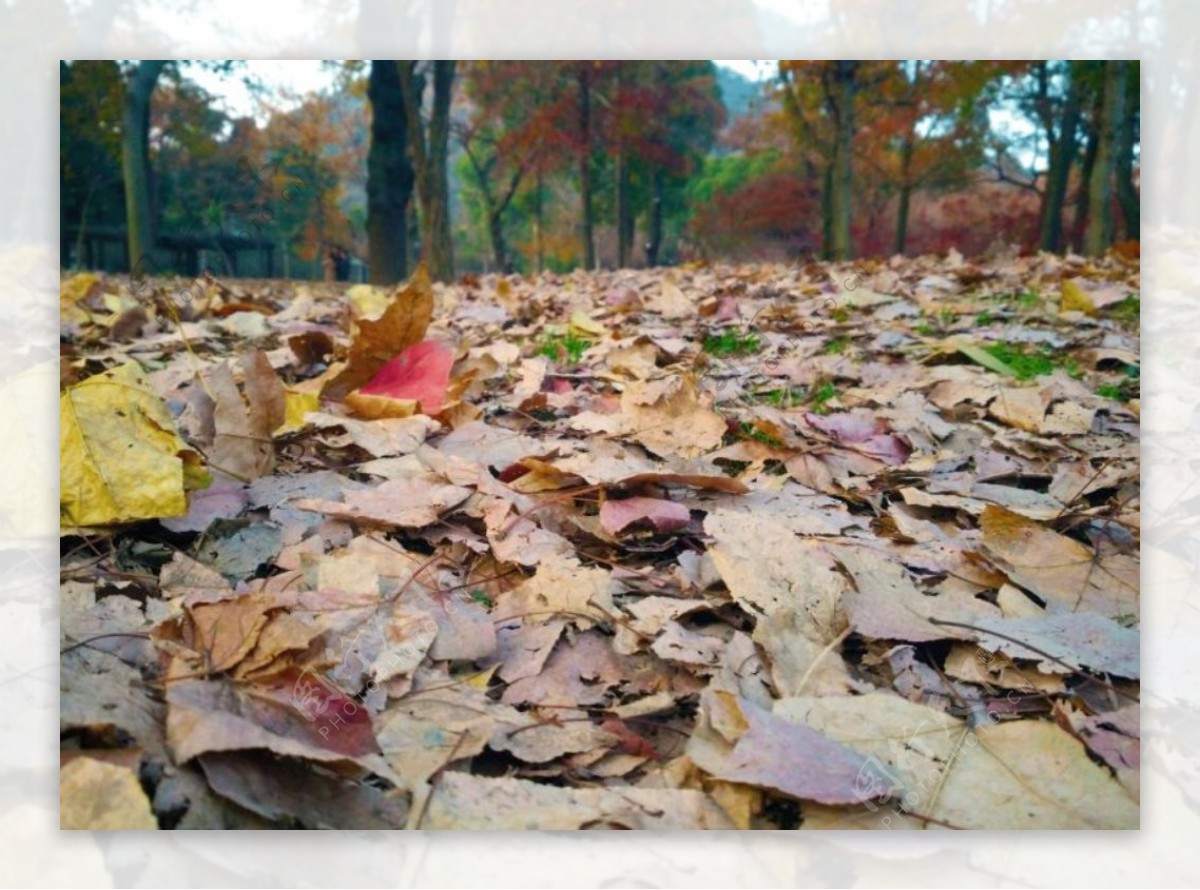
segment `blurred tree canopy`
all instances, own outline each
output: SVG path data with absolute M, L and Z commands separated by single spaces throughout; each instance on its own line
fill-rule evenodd
M 1121 61 L 779 61 L 773 77 L 755 82 L 710 61 L 425 62 L 398 60 L 332 63 L 337 74 L 321 92 L 290 97 L 255 81 L 259 104 L 254 116 L 231 117 L 216 87 L 201 88 L 193 71 L 254 82 L 253 62 L 81 61 L 60 62 L 60 213 L 63 265 L 300 277 L 325 275 L 335 253 L 358 259 L 353 275 L 384 283 L 402 279 L 420 256 L 442 280 L 464 271 L 640 266 L 700 259 L 774 259 L 818 253 L 831 258 L 947 250 L 980 253 L 995 237 L 1027 249 L 1104 251 L 1114 240 L 1138 238 L 1140 65 Z

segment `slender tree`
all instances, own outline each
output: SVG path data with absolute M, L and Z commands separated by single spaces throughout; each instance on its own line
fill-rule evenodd
M 407 121 L 408 138 L 420 204 L 420 222 L 422 254 L 434 280 L 447 281 L 454 277 L 453 239 L 451 234 L 447 164 L 450 127 L 449 115 L 456 64 L 454 60 L 441 60 L 423 65 L 414 61 L 401 60 L 396 62 L 402 91 Z M 432 100 L 428 123 L 423 120 L 422 110 L 427 70 L 432 80 Z
M 1121 212 L 1123 224 L 1122 236 L 1126 240 L 1140 240 L 1140 197 L 1133 178 L 1134 156 L 1134 146 L 1139 142 L 1140 98 L 1140 61 L 1126 62 L 1127 75 L 1125 95 L 1127 110 L 1119 123 L 1116 165 L 1116 193 Z
M 579 172 L 581 208 L 581 244 L 584 267 L 589 270 L 595 267 L 594 219 L 593 214 L 591 163 L 592 147 L 592 62 L 586 61 L 577 64 L 576 73 L 578 88 Z
M 835 124 L 834 152 L 831 165 L 829 207 L 830 219 L 829 241 L 826 252 L 831 260 L 848 260 L 852 254 L 850 227 L 851 220 L 852 168 L 853 137 L 855 130 L 855 100 L 859 87 L 858 74 L 860 62 L 849 60 L 839 60 L 833 64 L 826 87 L 826 100 Z
M 1066 96 L 1060 109 L 1055 110 L 1050 96 L 1048 62 L 1040 62 L 1038 70 L 1038 114 L 1046 134 L 1048 146 L 1048 167 L 1039 225 L 1038 245 L 1040 249 L 1053 252 L 1060 249 L 1062 240 L 1062 213 L 1072 166 L 1077 154 L 1079 124 L 1084 87 L 1084 62 L 1067 62 L 1062 74 L 1067 80 Z
M 1097 123 L 1098 136 L 1096 156 L 1087 186 L 1089 194 L 1089 214 L 1084 237 L 1084 253 L 1094 256 L 1102 255 L 1112 243 L 1114 230 L 1112 204 L 1116 165 L 1119 152 L 1119 133 L 1125 113 L 1126 69 L 1127 61 L 1106 61 L 1104 65 L 1104 77 L 1100 118 Z
M 152 203 L 149 146 L 150 101 L 159 77 L 167 63 L 161 60 L 144 60 L 136 63 L 130 70 L 125 88 L 122 119 L 122 169 L 125 191 L 129 263 L 132 270 L 155 265 L 156 236 Z

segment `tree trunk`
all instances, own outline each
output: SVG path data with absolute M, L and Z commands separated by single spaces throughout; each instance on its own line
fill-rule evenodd
M 1077 147 L 1077 133 L 1081 107 L 1082 90 L 1079 63 L 1072 61 L 1069 65 L 1070 82 L 1057 138 L 1049 132 L 1049 163 L 1041 217 L 1039 223 L 1039 249 L 1056 253 L 1062 246 L 1062 214 L 1071 170 Z
M 854 129 L 854 106 L 856 87 L 857 62 L 844 60 L 835 62 L 833 93 L 833 102 L 836 114 L 836 133 L 831 181 L 829 260 L 848 260 L 852 254 L 850 234 L 851 210 L 852 168 L 851 164 Z
M 634 216 L 630 198 L 630 180 L 627 154 L 623 144 L 618 149 L 616 161 L 616 181 L 617 247 L 618 247 L 617 266 L 623 268 L 629 266 L 634 230 Z
M 543 205 L 543 176 L 540 165 L 537 172 L 535 199 L 535 218 L 534 222 L 535 228 L 536 254 L 536 271 L 540 275 L 544 268 Z
M 414 70 L 414 61 L 400 60 L 397 65 L 405 106 L 410 149 L 415 172 L 418 195 L 421 206 L 420 223 L 422 254 L 432 278 L 438 281 L 452 280 L 454 273 L 453 244 L 450 227 L 449 196 L 447 166 L 449 131 L 449 112 L 455 65 L 454 60 L 433 62 L 433 99 L 429 123 L 427 128 L 421 118 L 424 78 Z
M 1127 240 L 1140 240 L 1140 197 L 1133 181 L 1133 169 L 1136 117 L 1133 109 L 1132 92 L 1140 87 L 1136 75 L 1137 69 L 1132 63 L 1124 62 L 1126 69 L 1126 110 L 1119 124 L 1116 165 L 1116 192 L 1123 219 L 1122 237 Z
M 123 106 L 122 165 L 125 193 L 129 262 L 131 271 L 156 269 L 155 250 L 156 244 L 150 182 L 149 146 L 150 99 L 160 74 L 167 62 L 159 60 L 139 61 L 126 86 Z
M 1084 254 L 1094 256 L 1101 256 L 1113 241 L 1113 215 L 1112 201 L 1119 126 L 1124 115 L 1125 71 L 1123 62 L 1105 61 L 1102 109 L 1098 124 L 1098 140 L 1096 157 L 1088 184 L 1090 212 L 1084 238 Z
M 409 154 L 405 105 L 396 65 L 391 60 L 373 60 L 367 88 L 372 111 L 368 157 L 367 200 L 367 222 L 369 281 L 373 284 L 388 285 L 403 281 L 408 275 L 407 209 L 414 186 L 414 175 Z
M 663 239 L 663 194 L 664 188 L 662 168 L 655 167 L 652 182 L 653 195 L 649 228 L 649 238 L 647 244 L 647 266 L 652 267 L 657 266 Z
M 821 203 L 822 225 L 822 254 L 825 258 L 832 254 L 832 207 L 831 203 L 833 186 L 834 163 L 832 157 L 825 165 L 822 177 Z
M 581 199 L 581 231 L 583 264 L 586 269 L 591 270 L 595 267 L 595 253 L 593 232 L 594 224 L 592 206 L 591 163 L 591 103 L 589 62 L 581 62 L 578 67 L 580 144 L 579 168 Z
M 905 252 L 912 190 L 911 169 L 913 156 L 915 148 L 915 134 L 911 128 L 905 135 L 901 148 L 901 182 L 897 214 L 894 249 L 894 254 L 901 255 Z
M 503 211 L 499 208 L 494 208 L 488 211 L 488 232 L 498 273 L 507 273 L 511 271 L 511 265 L 503 230 L 502 219 Z
M 1098 141 L 1097 129 L 1093 126 L 1088 132 L 1085 150 L 1080 172 L 1080 185 L 1078 189 L 1072 227 L 1072 244 L 1075 249 L 1082 250 L 1083 235 L 1090 211 L 1089 201 L 1090 197 L 1089 186 L 1097 155 Z

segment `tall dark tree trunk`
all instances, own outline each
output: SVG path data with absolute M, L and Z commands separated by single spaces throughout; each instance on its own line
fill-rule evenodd
M 845 260 L 852 256 L 850 232 L 851 224 L 852 161 L 853 136 L 855 129 L 854 105 L 857 88 L 857 61 L 842 60 L 835 63 L 831 99 L 835 111 L 836 132 L 831 180 L 831 190 L 829 203 L 830 223 L 828 259 Z
M 910 210 L 911 198 L 913 188 L 911 174 L 912 160 L 915 149 L 915 134 L 911 128 L 905 135 L 901 148 L 901 180 L 895 234 L 894 253 L 900 255 L 905 251 Z
M 1052 131 L 1048 132 L 1049 140 L 1049 162 L 1041 215 L 1039 223 L 1039 249 L 1051 252 L 1057 252 L 1062 246 L 1062 215 L 1071 169 L 1077 150 L 1077 133 L 1081 109 L 1082 87 L 1080 63 L 1070 61 L 1068 69 L 1070 80 L 1057 136 Z
M 591 163 L 592 144 L 591 137 L 591 91 L 590 62 L 580 62 L 577 71 L 579 108 L 580 148 L 579 168 L 581 199 L 581 227 L 582 251 L 584 267 L 589 270 L 595 268 L 594 224 L 592 202 Z
M 1126 110 L 1119 124 L 1116 165 L 1116 191 L 1118 203 L 1121 209 L 1123 224 L 1122 235 L 1125 240 L 1140 240 L 1140 197 L 1133 181 L 1134 146 L 1136 141 L 1135 131 L 1137 122 L 1134 99 L 1140 87 L 1138 76 L 1139 66 L 1131 62 L 1126 62 Z M 1140 109 L 1140 99 L 1136 107 Z
M 123 106 L 122 165 L 125 191 L 128 251 L 131 270 L 149 271 L 157 265 L 155 258 L 156 237 L 152 201 L 149 150 L 150 99 L 160 74 L 167 62 L 160 60 L 139 61 L 126 86 Z
M 372 111 L 368 157 L 367 202 L 367 222 L 369 279 L 372 284 L 389 285 L 401 281 L 408 276 L 408 252 L 407 211 L 414 185 L 414 175 L 409 153 L 407 122 L 403 93 L 396 64 L 390 60 L 373 60 L 368 81 L 368 95 Z
M 1090 197 L 1089 184 L 1095 164 L 1098 147 L 1098 133 L 1093 125 L 1088 131 L 1084 154 L 1080 169 L 1080 185 L 1077 192 L 1072 227 L 1072 246 L 1078 250 L 1082 250 L 1084 233 L 1090 210 Z
M 452 280 L 454 273 L 453 241 L 451 233 L 447 163 L 448 155 L 450 101 L 456 62 L 450 59 L 432 62 L 433 98 L 428 126 L 423 122 L 421 112 L 425 77 L 416 71 L 414 61 L 402 60 L 396 63 L 406 112 L 409 143 L 421 209 L 420 217 L 422 253 L 432 279 L 439 281 Z
M 663 216 L 664 190 L 663 173 L 661 168 L 655 167 L 652 180 L 652 204 L 649 225 L 649 234 L 646 251 L 647 255 L 647 266 L 653 267 L 658 265 L 663 238 Z
M 1125 97 L 1125 61 L 1106 61 L 1104 71 L 1102 110 L 1097 126 L 1098 140 L 1096 157 L 1088 184 L 1090 212 L 1084 238 L 1084 253 L 1093 256 L 1102 255 L 1113 242 L 1113 188 L 1118 150 L 1118 134 L 1124 113 Z
M 499 272 L 504 273 L 511 271 L 511 265 L 502 223 L 502 212 L 494 209 L 488 213 L 488 230 L 495 263 Z

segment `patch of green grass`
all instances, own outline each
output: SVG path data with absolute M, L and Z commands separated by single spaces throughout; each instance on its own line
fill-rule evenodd
M 753 440 L 772 447 L 783 447 L 785 443 L 777 438 L 757 428 L 751 423 L 742 421 L 739 425 L 738 437 L 747 440 Z
M 957 317 L 955 313 L 948 309 L 943 309 L 938 312 L 937 316 L 939 324 L 943 328 L 947 328 L 955 322 Z
M 822 353 L 830 355 L 839 355 L 845 353 L 851 343 L 849 337 L 835 337 L 828 341 L 823 348 Z
M 804 405 L 823 415 L 828 410 L 825 403 L 837 396 L 839 392 L 833 382 L 827 381 L 810 390 L 789 387 L 756 393 L 755 397 L 759 400 L 784 409 Z M 750 432 L 743 423 L 742 438 L 753 438 L 766 444 L 777 445 L 783 444 L 775 441 L 767 441 L 772 438 L 756 431 Z
M 801 402 L 803 393 L 789 386 L 782 388 L 755 393 L 755 397 L 760 401 L 779 408 L 790 408 Z
M 1026 290 L 1014 293 L 999 293 L 990 295 L 988 298 L 1000 302 L 1012 304 L 1014 303 L 1022 309 L 1029 310 L 1035 309 L 1040 306 L 1042 301 L 1040 295 L 1035 291 L 1031 289 Z
M 930 337 L 936 335 L 937 331 L 933 326 L 926 322 L 922 322 L 913 326 L 913 331 L 919 335 L 925 337 Z
M 757 334 L 749 332 L 741 333 L 731 329 L 727 329 L 718 334 L 711 334 L 705 337 L 702 346 L 704 351 L 712 356 L 723 357 L 735 355 L 746 355 L 756 353 L 762 348 L 762 344 Z
M 469 592 L 470 598 L 475 602 L 483 606 L 489 610 L 494 607 L 494 602 L 485 592 L 482 588 L 476 588 Z
M 535 354 L 556 362 L 564 362 L 568 364 L 578 364 L 587 348 L 591 345 L 589 340 L 579 336 L 568 330 L 565 334 L 547 335 L 539 345 Z
M 1107 311 L 1109 315 L 1120 322 L 1136 326 L 1140 321 L 1140 297 L 1132 294 L 1123 300 L 1110 306 Z
M 1104 398 L 1123 402 L 1140 397 L 1140 385 L 1137 377 L 1128 377 L 1116 383 L 1104 383 L 1096 386 L 1096 394 Z
M 716 463 L 726 475 L 735 478 L 739 476 L 749 468 L 751 462 L 745 461 L 738 461 L 723 459 L 717 459 Z
M 827 402 L 835 398 L 838 394 L 836 387 L 831 381 L 827 381 L 808 395 L 808 401 L 812 406 L 814 411 L 819 414 L 824 414 L 828 412 Z
M 1055 369 L 1062 368 L 1071 378 L 1078 379 L 1083 376 L 1083 371 L 1073 357 L 1060 354 L 1050 347 L 1042 346 L 1035 350 L 1018 344 L 1002 343 L 992 343 L 983 348 L 995 358 L 1011 368 L 1019 380 L 1028 380 L 1053 373 Z
M 986 326 L 991 324 L 995 319 L 989 311 L 985 310 L 977 314 L 974 321 L 976 326 Z

